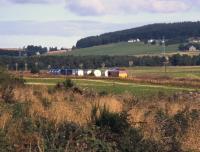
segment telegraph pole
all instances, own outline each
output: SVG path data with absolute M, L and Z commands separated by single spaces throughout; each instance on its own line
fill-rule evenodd
M 35 67 L 38 68 L 38 62 L 35 62 Z
M 28 71 L 28 65 L 29 64 L 25 63 L 25 71 Z
M 165 39 L 163 35 L 163 41 L 162 39 L 163 48 L 164 56 L 165 62 L 164 60 L 165 73 L 166 75 L 167 69 L 167 64 L 166 51 Z
M 15 63 L 16 73 L 18 70 L 18 63 Z
M 9 71 L 9 64 L 6 65 L 7 71 Z

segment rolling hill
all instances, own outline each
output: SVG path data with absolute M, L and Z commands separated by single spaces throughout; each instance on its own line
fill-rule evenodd
M 136 55 L 159 55 L 163 53 L 163 49 L 162 46 L 158 45 L 153 45 L 141 43 L 137 43 L 119 42 L 121 43 L 116 43 L 104 45 L 90 47 L 88 48 L 76 49 L 72 51 L 67 53 L 69 55 L 83 56 L 90 55 L 112 55 L 110 56 L 119 55 L 131 55 L 129 56 Z M 178 44 L 173 44 L 175 45 L 170 45 L 166 46 L 166 52 L 169 53 L 174 53 L 178 51 Z
M 139 38 L 143 41 L 147 41 L 149 39 L 162 39 L 164 36 L 166 40 L 167 40 L 172 44 L 183 42 L 185 42 L 188 38 L 195 37 L 200 37 L 200 22 L 183 22 L 179 23 L 166 23 L 152 24 L 139 27 L 130 29 L 102 34 L 100 35 L 87 37 L 79 40 L 76 45 L 77 48 L 85 48 L 95 46 L 108 44 L 122 42 L 126 42 L 131 39 L 135 39 Z

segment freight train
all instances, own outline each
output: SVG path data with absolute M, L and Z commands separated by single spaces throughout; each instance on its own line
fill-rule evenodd
M 50 69 L 48 72 L 48 74 L 54 75 L 58 75 L 75 76 L 86 76 L 103 77 L 110 77 L 127 78 L 128 76 L 128 74 L 126 70 L 118 68 L 115 68 L 106 70 L 101 70 L 95 69 L 97 70 L 86 69 L 82 70 L 84 69 Z

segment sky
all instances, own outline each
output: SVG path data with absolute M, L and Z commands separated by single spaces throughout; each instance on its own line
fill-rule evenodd
M 143 25 L 155 23 L 167 23 L 189 21 L 200 21 L 200 0 L 0 0 L 0 48 L 18 48 L 29 45 L 40 45 L 50 47 L 71 47 L 76 44 L 77 40 L 89 36 L 97 35 L 108 32 L 137 27 Z

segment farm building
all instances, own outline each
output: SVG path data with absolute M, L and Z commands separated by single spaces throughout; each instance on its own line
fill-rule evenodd
M 128 43 L 133 43 L 140 42 L 140 39 L 136 38 L 138 39 L 132 39 L 128 40 Z
M 189 50 L 190 52 L 197 51 L 196 47 L 192 46 L 189 48 Z
M 127 71 L 123 69 L 120 69 L 116 68 L 114 69 L 106 70 L 103 72 L 100 70 L 90 70 L 74 69 L 50 69 L 48 73 L 51 74 L 56 75 L 60 75 L 77 76 L 87 76 L 92 75 L 96 77 L 101 77 L 103 76 L 108 77 L 112 77 L 127 78 L 128 76 Z
M 113 77 L 126 78 L 128 77 L 127 71 L 123 69 L 111 69 L 113 70 L 108 70 L 108 77 Z
M 59 69 L 51 69 L 51 71 L 50 69 L 48 73 L 51 74 L 56 75 L 60 75 L 61 74 L 61 70 Z
M 62 75 L 70 75 L 68 76 L 73 75 L 73 70 L 71 69 L 62 69 L 61 72 Z

